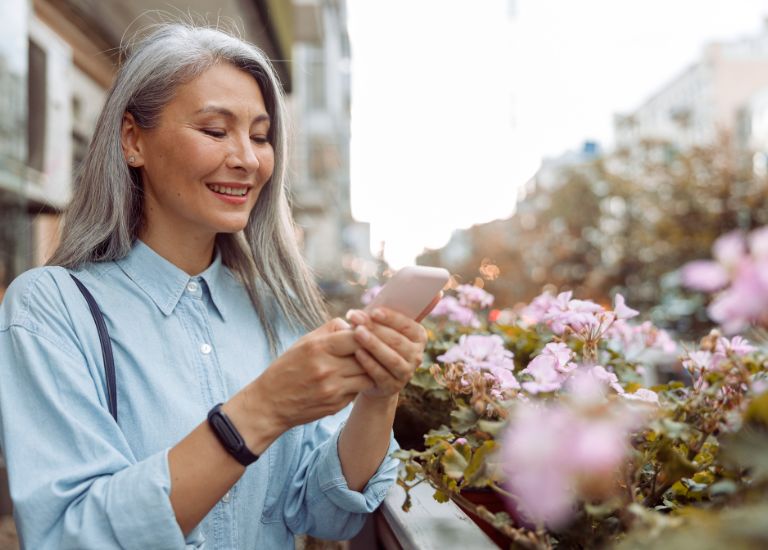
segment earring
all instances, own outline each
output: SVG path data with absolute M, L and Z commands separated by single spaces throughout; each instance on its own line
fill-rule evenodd
M 135 155 L 134 157 L 133 155 L 128 158 L 128 163 L 129 165 L 133 165 L 135 161 Z

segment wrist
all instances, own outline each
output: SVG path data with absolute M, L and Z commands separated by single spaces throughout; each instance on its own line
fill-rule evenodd
M 263 405 L 264 401 L 253 395 L 254 388 L 251 383 L 239 392 L 223 405 L 221 409 L 230 419 L 237 428 L 250 451 L 256 454 L 261 454 L 285 431 L 267 410 L 267 408 Z
M 355 400 L 355 406 L 359 405 L 368 408 L 374 408 L 384 410 L 394 410 L 397 406 L 399 394 L 388 395 L 384 396 L 376 396 L 368 395 L 364 393 L 359 393 Z

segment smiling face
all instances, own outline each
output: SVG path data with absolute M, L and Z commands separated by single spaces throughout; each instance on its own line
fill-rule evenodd
M 134 157 L 132 165 L 140 170 L 144 192 L 144 223 L 140 235 L 143 241 L 162 239 L 173 242 L 181 238 L 212 242 L 217 233 L 232 233 L 243 229 L 262 189 L 272 175 L 274 166 L 274 150 L 268 139 L 270 121 L 260 87 L 252 76 L 228 63 L 222 63 L 214 66 L 193 80 L 178 87 L 172 100 L 164 107 L 155 128 L 147 129 L 138 127 L 130 114 L 126 115 L 123 125 L 122 140 L 126 158 Z

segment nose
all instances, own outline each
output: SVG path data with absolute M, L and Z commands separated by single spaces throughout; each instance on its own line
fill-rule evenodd
M 226 161 L 226 166 L 230 168 L 242 170 L 248 173 L 252 173 L 259 169 L 260 163 L 253 143 L 249 135 L 243 135 L 232 141 L 232 147 L 227 156 Z

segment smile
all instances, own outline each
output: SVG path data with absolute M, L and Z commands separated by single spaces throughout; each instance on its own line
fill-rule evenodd
M 250 188 L 246 186 L 238 187 L 231 187 L 222 185 L 212 184 L 207 184 L 207 187 L 213 191 L 220 194 L 228 195 L 237 197 L 241 197 L 246 195 L 250 189 Z

